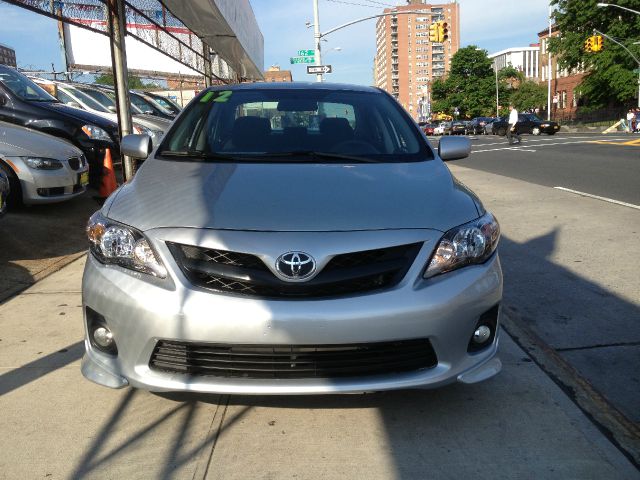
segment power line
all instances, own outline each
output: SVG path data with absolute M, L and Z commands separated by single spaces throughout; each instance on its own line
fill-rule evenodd
M 335 3 L 350 5 L 366 7 L 379 9 L 381 7 L 368 4 L 364 4 L 351 2 L 339 0 L 325 0 L 327 1 Z
M 387 3 L 385 3 L 374 0 L 363 0 L 366 1 L 368 3 L 376 4 L 378 5 L 391 7 L 395 7 L 398 5 L 394 5 Z

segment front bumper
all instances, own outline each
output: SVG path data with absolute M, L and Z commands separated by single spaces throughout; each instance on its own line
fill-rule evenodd
M 458 381 L 472 383 L 488 378 L 500 371 L 500 362 L 495 356 L 498 344 L 498 334 L 490 345 L 478 352 L 468 353 L 467 349 L 479 316 L 500 302 L 502 293 L 502 276 L 498 256 L 494 256 L 484 264 L 469 267 L 427 280 L 421 279 L 421 273 L 436 241 L 426 241 L 409 272 L 399 284 L 388 290 L 332 299 L 298 300 L 269 300 L 213 293 L 191 286 L 179 271 L 166 247 L 154 241 L 155 246 L 169 272 L 169 279 L 159 281 L 113 266 L 101 265 L 91 254 L 87 260 L 83 280 L 83 306 L 90 308 L 104 317 L 117 342 L 118 356 L 108 355 L 98 350 L 85 338 L 86 353 L 82 363 L 83 376 L 97 383 L 114 388 L 128 385 L 153 391 L 182 391 L 247 394 L 307 394 L 342 393 L 439 386 Z M 439 359 L 435 367 L 407 373 L 350 378 L 268 379 L 228 378 L 168 373 L 150 369 L 149 361 L 157 341 L 162 339 L 195 342 L 292 345 L 297 344 L 335 344 L 379 342 L 428 337 Z
M 65 201 L 80 195 L 86 190 L 86 185 L 88 165 L 80 166 L 77 170 L 73 170 L 66 160 L 61 160 L 63 168 L 56 170 L 39 170 L 30 168 L 18 157 L 14 157 L 10 159 L 17 169 L 17 174 L 21 186 L 23 203 L 28 204 L 34 204 L 55 203 Z

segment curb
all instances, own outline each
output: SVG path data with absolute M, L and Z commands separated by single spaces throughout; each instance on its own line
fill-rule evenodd
M 510 307 L 503 306 L 502 326 L 509 335 L 532 359 L 568 396 L 583 412 L 632 463 L 635 467 L 640 469 L 640 426 L 629 419 L 599 392 L 572 366 L 555 350 L 545 342 L 529 327 L 524 319 Z
M 64 256 L 58 260 L 58 261 L 33 275 L 32 281 L 28 283 L 19 283 L 0 294 L 0 305 L 21 293 L 23 291 L 32 286 L 41 280 L 58 271 L 82 257 L 86 255 L 88 251 L 83 251 Z

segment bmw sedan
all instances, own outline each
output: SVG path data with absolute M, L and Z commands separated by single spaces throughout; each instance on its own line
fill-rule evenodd
M 66 141 L 44 133 L 0 121 L 0 170 L 5 172 L 11 185 L 11 192 L 9 196 L 9 203 L 14 205 L 23 203 L 30 204 L 58 203 L 83 194 L 89 181 L 88 163 L 82 151 Z
M 133 180 L 119 188 L 89 220 L 87 234 L 91 252 L 86 263 L 82 284 L 86 351 L 81 366 L 85 378 L 114 389 L 129 386 L 150 390 L 258 394 L 316 394 L 435 387 L 455 382 L 476 383 L 495 375 L 502 367 L 497 355 L 502 276 L 497 250 L 500 233 L 497 221 L 472 192 L 452 176 L 443 161 L 468 156 L 471 144 L 467 137 L 443 138 L 435 152 L 412 119 L 390 95 L 376 88 L 324 83 L 263 83 L 207 88 L 187 106 L 153 153 L 146 135 L 127 135 L 121 143 L 124 154 L 146 159 Z

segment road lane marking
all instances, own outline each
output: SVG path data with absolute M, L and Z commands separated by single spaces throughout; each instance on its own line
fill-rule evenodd
M 471 153 L 478 153 L 496 151 L 502 151 L 506 150 L 517 151 L 532 152 L 536 152 L 536 150 L 534 149 L 530 149 L 514 147 L 502 147 L 504 148 L 499 148 L 480 150 L 472 150 Z
M 624 206 L 635 209 L 640 210 L 640 205 L 637 205 L 605 197 L 595 195 L 570 189 L 564 187 L 556 186 L 552 188 L 582 196 L 587 197 L 619 205 Z
M 615 145 L 615 143 L 611 143 L 611 141 L 604 141 L 600 142 L 591 140 L 586 141 L 575 141 L 547 143 L 538 143 L 531 145 L 537 147 L 535 148 L 541 147 L 562 145 L 581 144 L 592 144 L 596 143 L 609 144 Z M 492 149 L 476 150 L 472 150 L 471 153 L 477 153 L 491 151 L 503 150 L 508 149 L 512 149 L 512 147 L 505 147 L 503 148 Z M 523 150 L 526 147 L 532 142 L 528 141 L 522 145 Z M 492 143 L 487 145 L 477 145 L 482 147 L 486 146 L 493 145 Z M 503 143 L 499 143 L 499 144 L 506 145 Z M 639 144 L 635 146 L 640 146 Z
M 525 143 L 530 143 L 543 144 L 548 143 L 551 141 L 555 141 L 556 143 L 560 140 L 572 140 L 570 139 L 580 140 L 585 143 L 600 141 L 607 142 L 628 140 L 628 137 L 612 138 L 610 137 L 598 139 L 593 137 L 559 137 L 561 138 L 555 137 L 556 138 L 536 139 L 528 139 Z M 490 143 L 483 143 L 477 145 L 482 147 L 496 145 L 504 145 L 506 140 L 505 141 Z

